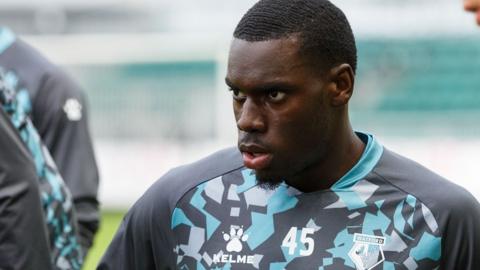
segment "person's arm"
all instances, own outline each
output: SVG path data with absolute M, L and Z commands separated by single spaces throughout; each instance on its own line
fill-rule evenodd
M 80 241 L 85 253 L 92 244 L 94 235 L 99 225 L 99 209 L 97 197 L 99 177 L 89 130 L 86 99 L 79 86 L 60 70 L 54 69 L 45 76 L 41 87 L 32 102 L 32 116 L 34 125 L 38 130 L 42 139 L 49 150 L 66 184 L 71 192 L 79 225 Z
M 52 269 L 52 263 L 41 201 L 37 177 L 34 165 L 30 155 L 10 121 L 0 107 L 0 224 L 0 269 L 25 270 L 43 269 L 47 270 Z
M 177 263 L 179 248 L 179 244 L 173 231 L 174 223 L 172 216 L 174 210 L 179 204 L 189 203 L 189 199 L 184 198 L 188 192 L 209 179 L 213 179 L 243 167 L 241 155 L 237 148 L 232 147 L 217 152 L 196 162 L 178 167 L 169 171 L 151 186 L 147 191 L 135 204 L 124 219 L 122 224 L 99 264 L 97 270 L 164 270 L 181 268 Z
M 99 270 L 111 270 L 156 269 L 155 266 L 151 244 L 151 239 L 149 239 L 149 235 L 146 217 L 142 210 L 137 207 L 131 210 L 125 217 L 109 247 L 104 255 L 97 268 Z
M 176 256 L 173 251 L 176 245 L 171 227 L 171 209 L 170 205 L 174 204 L 178 196 L 183 191 L 178 187 L 179 181 L 167 175 L 163 177 L 154 184 L 149 189 L 135 204 L 128 212 L 116 234 L 102 258 L 96 270 L 159 270 L 176 269 Z
M 480 269 L 480 204 L 469 194 L 465 194 L 465 196 L 456 200 L 455 206 L 448 216 L 448 222 L 443 232 L 442 247 L 442 265 L 440 269 L 445 270 L 454 270 L 458 269 L 467 270 L 475 270 Z

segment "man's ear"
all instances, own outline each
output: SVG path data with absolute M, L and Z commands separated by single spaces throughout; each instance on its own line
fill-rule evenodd
M 342 106 L 346 105 L 349 101 L 353 93 L 354 83 L 355 78 L 354 73 L 352 67 L 348 64 L 341 64 L 332 68 L 329 73 L 330 77 L 330 95 L 331 99 L 330 101 L 332 106 Z

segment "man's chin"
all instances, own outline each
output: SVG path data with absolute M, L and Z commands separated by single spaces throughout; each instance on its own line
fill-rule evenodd
M 255 171 L 256 178 L 257 184 L 258 184 L 260 188 L 267 190 L 274 190 L 284 181 L 281 177 L 268 173 L 260 171 Z

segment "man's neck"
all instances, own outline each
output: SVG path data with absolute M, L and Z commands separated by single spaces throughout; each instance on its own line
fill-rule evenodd
M 353 168 L 360 159 L 365 149 L 366 145 L 353 131 L 348 124 L 347 130 L 341 135 L 336 136 L 335 142 L 330 144 L 322 160 L 320 160 L 305 170 L 302 174 L 286 181 L 290 185 L 303 192 L 311 192 L 328 189 Z

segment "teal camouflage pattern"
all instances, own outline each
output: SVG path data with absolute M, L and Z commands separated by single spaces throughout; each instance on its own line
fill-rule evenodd
M 39 181 L 42 202 L 45 215 L 46 225 L 48 230 L 51 249 L 52 261 L 55 269 L 69 269 L 80 270 L 82 263 L 82 252 L 77 237 L 77 231 L 71 195 L 56 167 L 47 149 L 43 144 L 39 136 L 28 115 L 31 110 L 31 104 L 29 95 L 27 89 L 22 88 L 18 78 L 14 71 L 4 69 L 0 67 L 0 104 L 5 111 L 10 117 L 13 124 L 17 129 L 22 139 L 28 148 L 32 155 Z
M 178 244 L 174 250 L 177 257 L 177 267 L 182 270 L 223 269 L 268 269 L 272 270 L 295 269 L 316 269 L 321 270 L 362 269 L 388 270 L 399 269 L 436 269 L 440 265 L 442 239 L 437 221 L 428 207 L 415 197 L 386 182 L 380 177 L 373 177 L 370 172 L 382 155 L 383 148 L 369 135 L 366 150 L 359 163 L 329 190 L 305 194 L 284 184 L 272 191 L 263 189 L 257 185 L 255 175 L 251 170 L 243 168 L 202 183 L 185 194 L 174 209 L 170 225 Z

